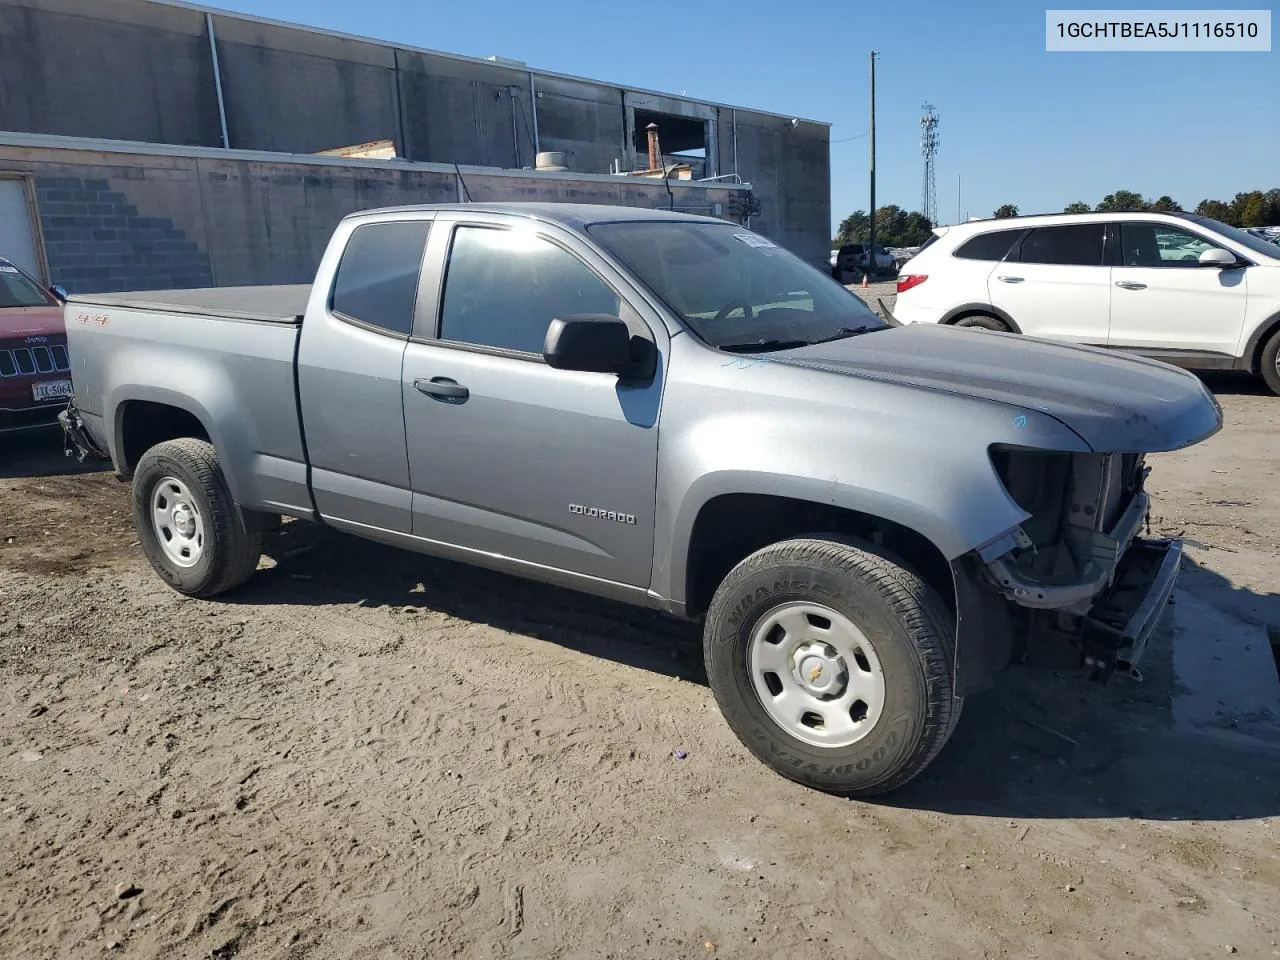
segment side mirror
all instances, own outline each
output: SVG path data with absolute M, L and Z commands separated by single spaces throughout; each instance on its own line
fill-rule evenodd
M 1201 253 L 1198 260 L 1200 266 L 1225 268 L 1226 267 L 1235 267 L 1239 262 L 1235 255 L 1223 249 L 1210 247 Z
M 547 364 L 556 369 L 617 374 L 629 373 L 632 368 L 631 335 L 627 325 L 619 317 L 606 315 L 579 315 L 553 319 L 550 325 L 544 343 L 543 357 Z
M 65 304 L 69 297 L 68 293 L 65 288 L 60 285 L 54 285 L 49 288 L 51 293 L 61 302 Z

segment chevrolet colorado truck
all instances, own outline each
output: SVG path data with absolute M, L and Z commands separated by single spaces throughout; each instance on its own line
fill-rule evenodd
M 119 478 L 131 479 L 138 540 L 158 575 L 181 593 L 208 598 L 246 582 L 258 567 L 264 535 L 285 516 L 321 523 L 341 532 L 656 609 L 702 623 L 707 678 L 726 721 L 749 750 L 781 774 L 819 789 L 862 796 L 895 790 L 927 766 L 953 732 L 965 697 L 989 686 L 1000 669 L 1045 644 L 1068 650 L 1084 670 L 1103 677 L 1137 663 L 1175 586 L 1180 543 L 1144 538 L 1146 454 L 1193 445 L 1221 429 L 1221 410 L 1196 377 L 1163 363 L 1013 335 L 882 321 L 850 292 L 758 233 L 721 220 L 648 210 L 561 204 L 463 204 L 382 209 L 350 215 L 337 226 L 312 285 L 73 296 L 66 308 L 75 392 L 62 416 L 69 452 L 109 457 Z

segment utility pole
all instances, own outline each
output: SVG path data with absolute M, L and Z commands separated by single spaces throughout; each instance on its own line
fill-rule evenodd
M 877 55 L 876 51 L 870 51 L 870 122 L 869 145 L 869 182 L 870 194 L 868 258 L 868 273 L 874 273 L 875 268 L 876 208 L 876 158 L 875 135 L 875 60 Z

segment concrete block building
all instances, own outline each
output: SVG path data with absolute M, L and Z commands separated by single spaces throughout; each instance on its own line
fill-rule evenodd
M 826 262 L 830 214 L 829 128 L 827 124 L 540 71 L 510 60 L 466 58 L 157 0 L 0 0 L 0 254 L 73 291 L 307 282 L 336 220 L 355 209 L 414 202 L 519 199 L 601 202 L 680 209 L 746 222 L 819 267 Z

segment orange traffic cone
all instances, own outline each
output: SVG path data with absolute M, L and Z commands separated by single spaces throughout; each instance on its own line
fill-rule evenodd
M 861 287 L 866 290 L 869 286 L 868 281 L 868 273 L 864 272 L 861 283 Z

